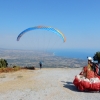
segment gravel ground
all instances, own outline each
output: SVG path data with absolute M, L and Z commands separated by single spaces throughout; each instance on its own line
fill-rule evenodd
M 76 75 L 81 71 L 81 68 L 42 68 L 44 69 L 28 70 L 21 70 L 16 72 L 8 73 L 1 73 L 0 76 L 0 100 L 100 100 L 100 93 L 96 93 L 82 92 L 78 91 L 76 87 L 72 83 L 75 76 Z

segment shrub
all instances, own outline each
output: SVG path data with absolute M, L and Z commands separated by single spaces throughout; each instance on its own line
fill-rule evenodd
M 5 67 L 9 66 L 8 65 L 7 61 L 4 59 L 0 59 L 0 68 Z
M 94 61 L 98 61 L 99 64 L 100 62 L 100 52 L 96 52 L 96 53 L 93 57 Z

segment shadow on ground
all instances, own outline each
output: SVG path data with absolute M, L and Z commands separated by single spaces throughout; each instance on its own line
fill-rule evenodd
M 73 91 L 79 92 L 77 88 L 76 88 L 72 82 L 68 82 L 62 81 L 60 82 L 64 83 L 63 86 L 64 87 Z
M 73 91 L 78 92 L 83 92 L 81 91 L 80 91 L 75 87 L 77 86 L 73 86 L 75 85 L 71 82 L 60 81 L 63 83 L 64 83 L 63 86 L 64 87 Z M 85 93 L 100 93 L 100 91 L 83 91 Z

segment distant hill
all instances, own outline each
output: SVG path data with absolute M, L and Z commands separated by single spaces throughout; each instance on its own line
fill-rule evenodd
M 87 61 L 86 60 L 76 59 L 63 57 L 59 57 L 52 54 L 54 53 L 43 52 L 39 51 L 25 50 L 18 50 L 4 49 L 0 48 L 0 58 L 6 59 L 9 65 L 9 66 L 18 65 L 23 67 L 24 66 L 32 66 L 39 67 L 39 62 L 42 61 L 43 63 L 43 67 L 47 67 L 51 68 L 53 67 L 57 68 L 66 67 L 82 67 L 86 65 L 87 63 Z

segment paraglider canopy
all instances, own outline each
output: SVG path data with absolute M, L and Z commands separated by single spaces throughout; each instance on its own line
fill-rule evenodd
M 58 35 L 62 38 L 65 43 L 66 39 L 66 38 L 63 33 L 56 29 L 51 27 L 43 26 L 34 26 L 36 27 L 31 27 L 24 30 L 18 35 L 17 40 L 18 42 L 22 36 L 23 35 L 27 32 L 32 30 L 39 29 L 50 31 Z

